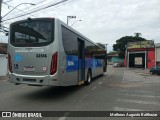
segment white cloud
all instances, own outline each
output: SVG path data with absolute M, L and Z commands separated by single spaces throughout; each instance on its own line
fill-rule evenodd
M 135 32 L 139 32 L 142 33 L 142 37 L 143 37 L 150 40 L 151 39 L 155 40 L 155 42 L 160 42 L 160 38 L 159 34 L 160 28 L 160 9 L 159 4 L 160 6 L 160 1 L 158 0 L 103 0 L 76 0 L 71 2 L 72 4 L 69 3 L 65 5 L 63 5 L 57 8 L 52 8 L 35 13 L 34 15 L 40 17 L 56 17 L 60 19 L 64 22 L 66 22 L 66 16 L 71 15 L 76 15 L 76 19 L 76 20 L 80 19 L 83 21 L 79 22 L 76 22 L 73 27 L 74 28 L 87 37 L 95 42 L 109 43 L 108 49 L 112 51 L 112 46 L 115 42 L 118 39 L 122 37 L 127 35 L 130 36 L 134 35 Z M 51 2 L 52 1 L 52 3 L 57 1 L 49 0 L 45 0 L 47 1 L 40 3 L 39 6 L 44 5 Z M 14 2 L 14 7 L 19 1 L 17 0 L 13 0 Z M 69 21 L 70 26 L 75 20 L 75 19 Z M 28 0 L 27 2 L 33 2 L 32 0 Z M 35 2 L 36 4 L 40 1 L 36 0 Z M 25 2 L 26 1 L 22 0 L 21 2 Z M 23 8 L 24 10 L 24 6 L 20 6 Z

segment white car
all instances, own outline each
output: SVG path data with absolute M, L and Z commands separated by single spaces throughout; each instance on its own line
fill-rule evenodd
M 114 63 L 113 66 L 114 67 L 119 67 L 119 64 L 118 63 Z

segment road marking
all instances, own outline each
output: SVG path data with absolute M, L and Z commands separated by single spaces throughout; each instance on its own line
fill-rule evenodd
M 114 107 L 114 110 L 112 111 L 143 111 L 145 110 L 138 109 L 134 109 L 124 108 L 118 107 Z
M 122 102 L 131 103 L 139 104 L 143 104 L 147 105 L 145 104 L 149 105 L 147 104 L 154 105 L 158 106 L 156 105 L 160 106 L 160 103 L 152 101 L 147 101 L 135 100 L 121 99 L 117 99 L 118 102 Z
M 154 98 L 159 98 L 160 100 L 160 96 L 156 96 L 146 95 L 142 95 L 130 94 L 119 94 L 117 95 L 124 96 L 128 96 L 137 97 L 141 97 Z
M 70 113 L 69 112 L 65 112 L 67 113 L 63 113 L 65 114 L 57 120 L 64 120 L 68 117 Z
M 102 84 L 104 82 L 100 82 L 97 84 Z
M 98 87 L 96 86 L 95 86 L 91 89 L 94 90 Z

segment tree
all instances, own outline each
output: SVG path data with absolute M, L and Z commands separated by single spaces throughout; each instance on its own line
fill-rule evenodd
M 140 33 L 134 33 L 135 37 L 139 37 L 143 34 Z
M 147 39 L 140 37 L 138 37 L 134 36 L 136 37 L 130 36 L 126 36 L 121 38 L 117 40 L 116 39 L 116 44 L 113 44 L 113 49 L 114 51 L 118 51 L 119 56 L 120 58 L 124 58 L 125 54 L 125 52 L 127 45 L 128 42 L 145 41 Z

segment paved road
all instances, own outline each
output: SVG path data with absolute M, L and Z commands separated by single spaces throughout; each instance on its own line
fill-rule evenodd
M 92 84 L 88 86 L 59 87 L 34 87 L 30 86 L 22 85 L 15 86 L 15 85 L 4 80 L 0 81 L 0 111 L 147 111 L 156 111 L 160 110 L 160 94 L 159 90 L 160 86 L 160 76 L 152 76 L 145 74 L 143 74 L 143 70 L 139 71 L 130 69 L 122 68 L 112 68 L 112 66 L 108 66 L 108 72 L 103 76 L 93 79 Z M 69 113 L 64 117 L 58 117 L 53 119 L 62 120 L 66 120 L 75 119 L 74 117 L 70 118 L 66 117 Z M 114 120 L 117 118 L 102 118 L 100 119 L 109 119 Z M 86 119 L 91 120 L 94 118 L 87 117 Z M 143 118 L 131 118 L 138 120 Z M 38 118 L 38 120 L 43 120 L 43 118 Z M 157 118 L 148 118 L 154 120 Z M 94 119 L 98 120 L 101 118 L 95 118 Z M 119 118 L 118 119 L 123 120 L 124 118 Z M 85 120 L 82 117 L 78 119 L 81 119 Z M 124 119 L 128 120 L 128 118 Z M 52 118 L 47 118 L 50 119 Z

